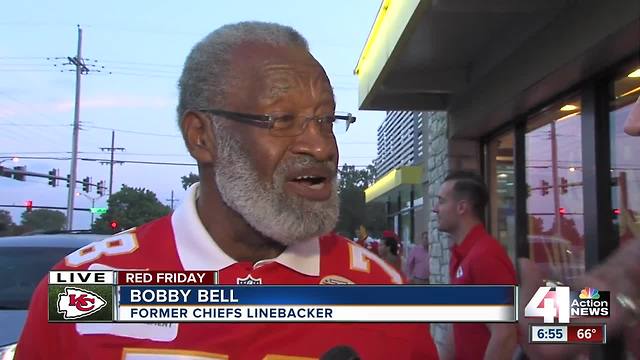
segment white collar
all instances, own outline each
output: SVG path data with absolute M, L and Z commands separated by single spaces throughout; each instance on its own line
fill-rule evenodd
M 199 217 L 196 207 L 196 200 L 199 195 L 199 183 L 194 183 L 187 191 L 185 199 L 172 215 L 171 219 L 178 255 L 184 270 L 221 270 L 237 262 L 221 250 L 217 244 L 206 230 Z M 320 276 L 320 246 L 318 237 L 289 246 L 277 258 L 261 260 L 254 264 L 254 268 L 261 266 L 274 261 L 306 275 L 313 276 Z

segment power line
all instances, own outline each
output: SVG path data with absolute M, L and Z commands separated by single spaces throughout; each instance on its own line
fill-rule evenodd
M 31 104 L 28 104 L 22 101 L 17 99 L 11 95 L 6 93 L 7 92 L 0 91 L 0 95 L 19 104 L 21 104 L 30 109 L 31 112 L 41 117 L 46 120 L 49 120 L 48 116 L 36 110 L 34 111 Z M 59 143 L 59 139 L 56 137 L 52 137 L 51 133 L 44 132 L 43 130 L 36 127 L 35 131 L 43 136 L 53 143 Z M 14 122 L 9 122 L 9 124 L 20 125 Z M 34 139 L 30 139 L 31 141 Z
M 20 60 L 25 60 L 30 59 L 28 60 L 37 59 L 46 59 L 46 57 L 23 57 L 5 56 L 0 56 L 0 59 Z
M 165 137 L 178 138 L 182 138 L 182 135 L 168 134 L 155 133 L 149 132 L 144 132 L 131 130 L 127 130 L 115 128 L 102 127 L 98 126 L 93 126 L 85 125 L 84 128 L 96 129 L 100 130 L 115 131 L 140 135 L 151 136 Z
M 59 125 L 53 124 L 29 124 L 19 123 L 21 124 L 13 123 L 0 123 L 0 126 L 6 126 L 27 127 L 70 127 L 73 125 L 69 124 L 64 125 L 60 124 Z
M 129 160 L 118 160 L 119 162 L 126 163 L 134 164 L 155 165 L 185 166 L 197 166 L 197 163 L 173 162 L 151 161 Z M 20 159 L 31 160 L 54 160 L 67 161 L 71 159 L 70 157 L 50 157 L 30 156 L 28 157 L 20 157 Z M 89 158 L 81 157 L 78 159 L 82 161 L 97 162 L 109 162 L 109 159 L 99 158 Z M 366 168 L 370 165 L 358 165 L 346 164 L 350 166 Z M 9 156 L 0 156 L 0 158 L 12 158 Z M 340 164 L 339 167 L 341 167 L 345 164 Z
M 125 61 L 111 60 L 103 60 L 104 63 L 122 64 L 129 65 L 137 65 L 147 67 L 151 66 L 175 68 L 180 69 L 181 67 L 180 65 L 170 64 L 156 64 L 152 63 L 136 62 Z
M 165 64 L 111 60 L 101 60 L 98 65 L 98 60 L 85 58 L 85 66 L 92 68 L 94 75 L 100 74 L 105 75 L 145 76 L 149 77 L 172 78 L 178 77 L 182 69 L 182 65 L 174 64 Z M 15 62 L 17 63 L 4 63 L 0 62 L 0 66 L 22 66 L 18 69 L 0 69 L 0 71 L 44 71 L 37 67 L 51 66 L 51 63 Z M 336 80 L 333 88 L 340 89 L 354 89 L 357 88 L 343 83 L 344 82 L 356 81 L 356 77 L 352 74 L 348 74 L 328 73 L 328 78 Z M 17 60 L 43 60 L 47 61 L 56 60 L 66 60 L 69 58 L 63 57 L 0 57 L 0 59 Z M 59 70 L 56 63 L 52 65 L 57 69 L 50 69 L 59 72 L 64 72 L 65 70 Z M 104 66 L 99 64 L 105 64 L 108 68 Z

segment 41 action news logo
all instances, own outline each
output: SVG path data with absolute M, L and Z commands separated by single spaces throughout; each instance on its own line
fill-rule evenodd
M 571 318 L 610 317 L 610 295 L 609 291 L 599 291 L 598 289 L 589 287 L 585 288 L 580 291 L 570 291 L 570 288 L 565 286 L 555 287 L 540 287 L 526 306 L 524 313 L 525 317 L 540 317 L 544 318 L 544 323 L 554 323 L 554 319 L 557 318 L 559 323 L 569 323 Z

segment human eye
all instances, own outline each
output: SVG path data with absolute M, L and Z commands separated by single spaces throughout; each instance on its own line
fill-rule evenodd
M 275 113 L 271 115 L 272 123 L 272 127 L 278 129 L 284 129 L 292 127 L 295 123 L 296 117 L 293 113 Z

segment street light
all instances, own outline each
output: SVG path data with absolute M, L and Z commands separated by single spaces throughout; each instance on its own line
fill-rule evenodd
M 76 192 L 75 196 L 79 196 L 81 195 L 91 200 L 91 208 L 94 208 L 95 206 L 95 200 L 97 200 L 103 197 L 103 194 L 102 196 L 94 197 L 96 198 L 87 195 L 87 194 L 80 192 Z M 95 213 L 91 212 L 91 225 L 93 225 L 94 221 L 94 214 Z
M 7 159 L 0 160 L 0 164 L 10 160 L 15 163 L 20 161 L 21 160 L 17 157 L 12 157 L 14 158 L 5 158 Z

